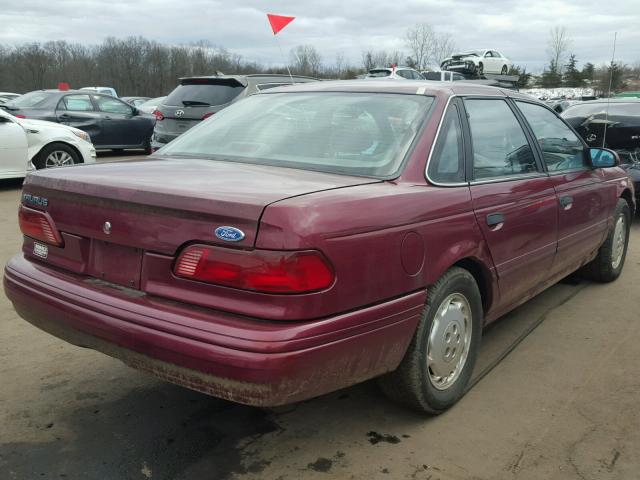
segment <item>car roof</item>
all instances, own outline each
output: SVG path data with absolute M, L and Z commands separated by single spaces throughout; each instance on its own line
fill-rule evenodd
M 399 81 L 392 79 L 349 80 L 314 82 L 275 88 L 262 92 L 264 94 L 287 92 L 358 92 L 411 94 L 440 95 L 446 96 L 465 95 L 511 97 L 539 103 L 535 98 L 513 91 L 505 90 L 500 88 L 481 85 L 467 84 L 463 82 L 443 82 L 422 80 Z
M 581 102 L 580 105 L 585 105 L 603 103 L 611 103 L 615 104 L 626 103 L 635 104 L 640 103 L 640 98 L 630 97 L 622 97 L 620 98 L 608 98 L 610 99 L 603 98 L 595 100 L 585 101 Z

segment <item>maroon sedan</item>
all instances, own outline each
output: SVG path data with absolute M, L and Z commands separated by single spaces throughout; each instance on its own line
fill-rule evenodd
M 483 327 L 579 268 L 598 281 L 614 281 L 623 269 L 634 202 L 633 187 L 611 151 L 589 148 L 552 110 L 526 96 L 489 87 L 427 82 L 356 81 L 313 83 L 269 90 L 232 105 L 163 148 L 150 160 L 56 169 L 33 173 L 25 182 L 18 219 L 24 236 L 23 251 L 7 263 L 4 280 L 6 293 L 23 319 L 74 344 L 93 348 L 169 381 L 222 398 L 253 405 L 276 405 L 306 399 L 377 376 L 388 395 L 412 407 L 437 414 L 459 400 L 475 364 Z

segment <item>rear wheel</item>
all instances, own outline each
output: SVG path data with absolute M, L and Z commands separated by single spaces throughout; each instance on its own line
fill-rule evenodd
M 73 165 L 82 162 L 77 152 L 71 147 L 62 143 L 54 143 L 44 147 L 33 161 L 34 166 L 39 169 Z
M 420 322 L 405 356 L 397 370 L 380 378 L 379 383 L 385 394 L 394 400 L 419 410 L 432 414 L 439 414 L 457 402 L 461 397 L 469 380 L 475 364 L 481 337 L 483 311 L 480 293 L 474 278 L 468 271 L 458 267 L 454 267 L 445 273 L 429 290 L 427 302 Z
M 616 280 L 622 271 L 626 257 L 630 229 L 631 213 L 628 203 L 623 199 L 619 199 L 615 210 L 613 227 L 609 233 L 606 240 L 599 250 L 596 258 L 582 269 L 582 273 L 590 279 L 601 282 L 610 282 Z

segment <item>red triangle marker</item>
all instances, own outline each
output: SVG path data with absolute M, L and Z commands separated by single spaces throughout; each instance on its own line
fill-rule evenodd
M 296 18 L 296 17 L 271 14 L 267 14 L 268 19 L 274 34 L 275 35 L 288 25 L 292 21 Z

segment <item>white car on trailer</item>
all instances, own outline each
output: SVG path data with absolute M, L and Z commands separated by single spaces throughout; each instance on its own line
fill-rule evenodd
M 16 118 L 10 114 L 0 109 L 0 179 L 17 178 L 25 177 L 28 170 L 86 163 L 94 163 L 96 158 L 96 151 L 87 133 L 75 128 L 51 122 Z
M 480 50 L 471 50 L 466 52 L 453 54 L 441 62 L 441 69 L 466 74 L 481 76 L 486 73 L 493 74 L 507 75 L 513 65 L 511 61 L 496 50 L 488 49 L 482 49 Z

